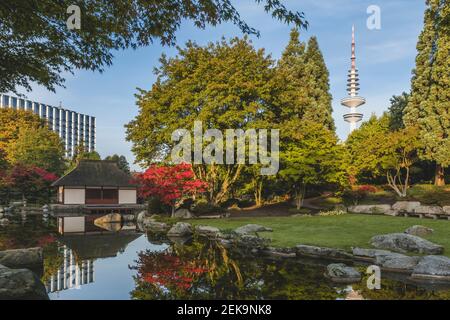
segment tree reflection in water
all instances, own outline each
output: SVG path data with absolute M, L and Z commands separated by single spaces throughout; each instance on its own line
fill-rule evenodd
M 323 278 L 323 269 L 316 266 L 309 266 L 287 261 L 274 261 L 243 257 L 224 248 L 218 241 L 195 241 L 190 245 L 181 246 L 173 244 L 167 250 L 159 252 L 149 251 L 141 252 L 135 266 L 130 267 L 138 272 L 135 278 L 136 287 L 131 293 L 132 299 L 333 299 L 342 298 L 346 295 Z

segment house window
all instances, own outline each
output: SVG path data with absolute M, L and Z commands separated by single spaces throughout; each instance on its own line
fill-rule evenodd
M 113 189 L 91 188 L 86 188 L 86 204 L 118 204 L 118 189 Z

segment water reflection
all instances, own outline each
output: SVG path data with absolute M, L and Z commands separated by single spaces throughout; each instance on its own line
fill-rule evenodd
M 449 285 L 418 284 L 404 277 L 382 273 L 382 290 L 368 290 L 366 284 L 367 276 L 359 283 L 350 286 L 333 284 L 323 276 L 327 263 L 315 260 L 301 259 L 270 260 L 246 255 L 234 250 L 227 250 L 218 242 L 196 239 L 183 245 L 172 242 L 159 234 L 141 234 L 133 223 L 106 225 L 94 224 L 96 216 L 61 216 L 56 219 L 29 216 L 25 221 L 19 216 L 11 218 L 11 223 L 7 226 L 0 227 L 0 250 L 16 248 L 44 247 L 44 263 L 43 272 L 39 274 L 49 293 L 51 299 L 286 299 L 299 300 L 322 299 L 330 300 L 341 299 L 450 299 Z M 359 271 L 364 271 L 365 267 L 361 266 Z
M 94 259 L 77 261 L 74 252 L 66 246 L 62 246 L 63 263 L 55 274 L 51 275 L 50 278 L 46 284 L 47 292 L 52 293 L 74 288 L 79 289 L 80 286 L 94 282 Z

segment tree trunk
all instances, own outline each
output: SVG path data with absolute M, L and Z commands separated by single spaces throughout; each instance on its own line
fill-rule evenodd
M 262 195 L 263 183 L 262 178 L 260 181 L 256 181 L 255 184 L 255 188 L 254 192 L 255 198 L 255 203 L 257 207 L 263 206 L 262 205 Z
M 296 197 L 295 201 L 296 203 L 296 209 L 299 210 L 300 210 L 303 205 L 304 198 L 306 189 L 306 186 L 302 186 L 299 191 L 298 189 L 296 192 L 295 198 Z
M 445 186 L 444 169 L 442 165 L 438 164 L 436 164 L 435 181 L 435 186 Z
M 172 205 L 172 210 L 171 217 L 173 218 L 175 215 L 175 205 Z

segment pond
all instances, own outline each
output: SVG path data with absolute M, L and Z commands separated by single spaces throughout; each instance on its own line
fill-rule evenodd
M 369 290 L 366 284 L 367 276 L 361 282 L 353 285 L 337 285 L 324 278 L 326 263 L 315 260 L 301 259 L 291 259 L 275 260 L 259 258 L 250 258 L 235 252 L 230 252 L 217 242 L 195 239 L 186 244 L 174 243 L 157 235 L 140 232 L 134 223 L 118 225 L 95 225 L 93 216 L 49 218 L 33 217 L 15 217 L 8 226 L 0 226 L 0 250 L 41 246 L 44 250 L 44 268 L 39 273 L 51 299 L 273 299 L 293 299 L 297 300 L 324 299 L 330 300 L 343 299 L 450 299 L 450 286 L 420 285 L 394 275 L 382 275 L 382 290 Z M 364 271 L 366 267 L 361 266 L 359 270 Z

